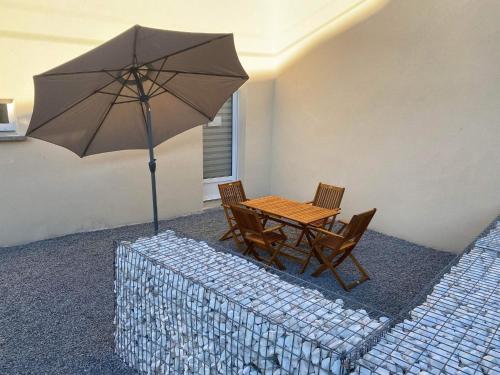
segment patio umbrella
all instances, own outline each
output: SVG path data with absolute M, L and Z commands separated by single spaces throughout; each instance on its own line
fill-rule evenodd
M 106 43 L 70 61 L 47 72 L 34 77 L 35 93 L 35 104 L 27 135 L 65 147 L 81 157 L 113 151 L 129 149 L 148 149 L 152 190 L 153 214 L 155 234 L 158 229 L 154 147 L 166 140 L 193 127 L 212 121 L 221 106 L 248 78 L 238 59 L 232 34 L 191 33 L 170 31 L 135 26 Z

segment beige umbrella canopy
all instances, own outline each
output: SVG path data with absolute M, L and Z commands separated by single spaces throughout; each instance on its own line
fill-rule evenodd
M 148 149 L 152 184 L 155 233 L 158 229 L 156 202 L 155 162 L 153 148 L 164 141 L 184 131 L 212 120 L 222 105 L 248 78 L 238 59 L 232 34 L 191 33 L 170 31 L 135 26 L 111 40 L 85 54 L 47 72 L 34 77 L 35 89 L 35 104 L 27 135 L 65 147 L 81 157 L 113 151 L 129 149 Z

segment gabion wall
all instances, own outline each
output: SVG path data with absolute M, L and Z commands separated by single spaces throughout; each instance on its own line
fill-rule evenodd
M 320 292 L 289 283 L 277 276 L 240 257 L 216 251 L 204 243 L 177 237 L 169 231 L 150 239 L 140 239 L 133 244 L 123 242 L 117 245 L 115 262 L 116 318 L 115 346 L 117 354 L 129 365 L 142 373 L 167 374 L 310 375 L 344 374 L 349 365 L 345 359 L 347 353 L 365 339 L 384 329 L 387 318 L 372 319 L 364 309 L 353 310 L 344 308 L 342 300 L 333 301 L 325 298 Z
M 451 268 L 434 287 L 424 303 L 412 310 L 404 321 L 398 324 L 358 362 L 356 373 L 363 374 L 443 374 L 500 375 L 500 221 L 496 226 L 485 236 L 478 240 L 472 250 L 464 254 L 456 265 Z

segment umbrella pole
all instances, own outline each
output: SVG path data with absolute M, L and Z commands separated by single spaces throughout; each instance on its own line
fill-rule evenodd
M 157 202 L 156 179 L 155 173 L 156 169 L 156 160 L 154 156 L 153 143 L 152 125 L 151 114 L 151 108 L 149 102 L 149 97 L 145 94 L 142 82 L 139 77 L 137 72 L 137 68 L 132 68 L 131 71 L 135 79 L 136 83 L 140 96 L 139 98 L 141 103 L 145 107 L 146 111 L 146 122 L 147 138 L 149 153 L 149 168 L 151 176 L 152 195 L 153 211 L 154 231 L 156 236 L 158 233 L 158 217 Z
M 156 177 L 155 173 L 156 169 L 156 160 L 154 156 L 153 143 L 153 139 L 151 121 L 151 109 L 148 101 L 145 102 L 146 108 L 146 122 L 148 142 L 149 154 L 149 168 L 151 176 L 152 195 L 153 207 L 153 213 L 154 227 L 155 235 L 159 234 L 158 233 L 158 219 L 157 200 L 156 181 Z

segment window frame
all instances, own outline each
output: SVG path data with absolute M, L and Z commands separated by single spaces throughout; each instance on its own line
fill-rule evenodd
M 7 105 L 7 114 L 9 122 L 7 123 L 0 123 L 0 133 L 3 132 L 13 132 L 17 131 L 17 120 L 15 112 L 15 101 L 14 99 L 6 98 L 2 98 L 4 99 L 0 99 L 0 104 L 4 104 Z
M 238 144 L 239 134 L 238 130 L 239 106 L 239 93 L 238 91 L 232 94 L 232 109 L 231 113 L 232 117 L 232 141 L 231 145 L 232 149 L 232 169 L 231 167 L 232 172 L 231 176 L 226 176 L 213 178 L 203 179 L 203 201 L 218 199 L 220 198 L 217 186 L 219 183 L 230 182 L 238 179 Z

